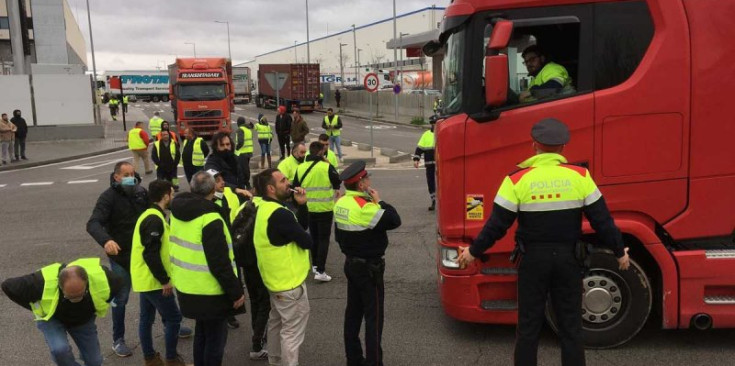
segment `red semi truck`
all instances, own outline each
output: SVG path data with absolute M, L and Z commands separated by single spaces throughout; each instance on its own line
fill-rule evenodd
M 450 316 L 463 321 L 514 325 L 517 321 L 517 271 L 509 261 L 515 228 L 486 253 L 487 258 L 462 269 L 455 262 L 459 246 L 469 246 L 491 213 L 494 196 L 504 176 L 517 169 L 514 165 L 532 154 L 531 125 L 550 116 L 568 124 L 572 135 L 564 153 L 570 162 L 587 167 L 600 188 L 631 252 L 632 264 L 628 271 L 618 271 L 615 259 L 607 252 L 592 253 L 591 267 L 584 280 L 583 323 L 586 346 L 600 349 L 620 345 L 633 338 L 650 318 L 665 328 L 735 328 L 735 157 L 731 149 L 735 128 L 735 119 L 728 107 L 735 96 L 726 85 L 735 85 L 733 33 L 735 29 L 735 2 L 716 0 L 593 1 L 589 0 L 455 0 L 447 8 L 438 40 L 424 45 L 425 54 L 443 53 L 444 117 L 436 125 L 438 200 L 438 288 L 443 309 Z M 539 95 L 531 102 L 517 101 L 527 75 L 521 59 L 522 50 L 533 43 L 544 49 L 549 59 L 565 67 L 573 80 L 570 90 L 549 95 Z M 583 222 L 584 240 L 592 244 L 597 240 L 588 223 Z M 549 310 L 547 319 L 554 327 L 554 316 Z
M 285 106 L 289 112 L 296 106 L 303 112 L 311 112 L 317 107 L 320 90 L 320 64 L 260 64 L 258 71 L 258 95 L 256 99 L 256 105 L 260 107 L 275 108 L 277 95 L 276 91 L 277 85 L 282 84 L 278 93 L 279 105 Z M 280 82 L 276 84 L 276 72 Z
M 201 137 L 208 137 L 220 131 L 229 133 L 231 129 L 230 113 L 234 111 L 234 94 L 231 62 L 225 58 L 178 58 L 175 64 L 169 65 L 169 93 L 174 116 L 179 133 L 183 133 L 185 128 L 192 127 Z

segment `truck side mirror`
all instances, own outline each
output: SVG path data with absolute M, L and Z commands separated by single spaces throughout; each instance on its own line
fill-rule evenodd
M 495 23 L 489 40 L 487 45 L 485 59 L 485 94 L 486 104 L 493 107 L 502 106 L 506 101 L 509 84 L 508 57 L 504 54 L 500 54 L 500 50 L 505 49 L 508 45 L 513 29 L 513 22 L 506 20 L 500 20 Z

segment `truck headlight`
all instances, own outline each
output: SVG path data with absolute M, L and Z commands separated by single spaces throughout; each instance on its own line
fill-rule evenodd
M 460 267 L 456 261 L 458 257 L 458 252 L 457 248 L 441 247 L 441 262 L 443 267 L 454 269 L 459 269 Z

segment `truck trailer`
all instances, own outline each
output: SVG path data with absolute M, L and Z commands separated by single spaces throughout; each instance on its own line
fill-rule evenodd
M 234 99 L 234 103 L 250 103 L 252 97 L 251 93 L 252 89 L 251 90 L 252 85 L 251 72 L 249 67 L 233 67 L 233 79 Z
M 258 95 L 255 102 L 258 107 L 274 108 L 281 105 L 285 106 L 289 112 L 295 108 L 299 108 L 303 112 L 311 112 L 317 107 L 320 90 L 320 64 L 260 64 L 258 71 Z M 276 91 L 278 84 L 282 87 L 278 91 L 278 102 L 276 102 L 277 95 Z M 276 82 L 276 75 L 278 75 L 279 82 Z
M 109 88 L 109 79 L 112 77 L 119 77 L 122 84 L 124 95 L 128 96 L 133 101 L 158 102 L 169 102 L 169 74 L 165 71 L 160 71 L 132 70 L 130 71 L 105 71 L 104 75 L 105 81 L 105 91 L 108 96 L 112 94 Z

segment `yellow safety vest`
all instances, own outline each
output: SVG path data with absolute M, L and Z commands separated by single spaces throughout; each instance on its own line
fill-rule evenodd
M 129 150 L 139 150 L 146 149 L 147 146 L 142 138 L 140 134 L 143 130 L 140 128 L 134 128 L 129 131 L 128 136 L 128 144 Z
M 202 137 L 198 137 L 193 141 L 192 156 L 192 166 L 205 166 L 205 157 L 201 148 Z M 182 153 L 186 146 L 189 141 L 188 139 L 184 139 Z
M 384 209 L 377 203 L 371 202 L 371 198 L 366 193 L 350 190 L 346 190 L 344 195 L 335 203 L 334 210 L 335 225 L 337 229 L 345 231 L 358 232 L 375 228 L 384 213 Z M 364 205 L 360 205 L 355 198 L 360 197 L 367 201 Z
M 225 187 L 223 193 L 223 199 L 227 201 L 228 207 L 230 211 L 229 216 L 230 224 L 233 222 L 236 216 L 239 212 L 240 202 L 237 194 L 229 187 Z M 216 200 L 215 202 L 218 206 L 222 207 L 222 200 Z
M 254 232 L 254 243 L 259 270 L 265 285 L 270 292 L 279 292 L 291 290 L 301 285 L 305 280 L 310 270 L 310 264 L 308 251 L 300 247 L 294 242 L 281 246 L 272 245 L 268 237 L 268 221 L 274 211 L 285 206 L 275 202 L 263 200 L 257 203 L 258 209 L 255 221 Z
M 422 135 L 418 143 L 418 147 L 424 150 L 430 150 L 435 148 L 435 144 L 434 133 L 430 130 L 426 130 Z
M 302 178 L 314 161 L 306 161 L 297 167 L 296 175 L 299 179 L 300 185 L 306 190 L 307 206 L 309 212 L 331 212 L 334 206 L 334 191 L 329 176 L 329 170 L 330 164 L 323 161 L 318 161 L 305 178 Z
M 158 117 L 152 117 L 149 121 L 149 131 L 151 135 L 151 136 L 155 136 L 159 133 L 161 132 L 161 127 L 163 120 L 162 118 Z
M 242 147 L 236 151 L 236 156 L 244 153 L 253 153 L 253 149 L 252 130 L 251 130 L 244 126 L 240 126 L 239 129 L 243 131 L 244 139 Z M 240 134 L 236 134 L 236 140 L 239 135 Z M 236 141 L 237 145 L 240 141 Z
M 80 266 L 85 270 L 88 276 L 88 290 L 93 302 L 95 308 L 95 312 L 98 317 L 105 317 L 109 305 L 107 301 L 110 297 L 110 289 L 108 280 L 106 275 L 100 264 L 100 258 L 82 258 L 68 264 L 67 267 L 74 266 Z M 61 296 L 58 278 L 61 267 L 61 263 L 55 263 L 41 268 L 41 273 L 44 279 L 44 287 L 41 300 L 30 304 L 36 321 L 48 321 L 54 314 L 56 310 Z
M 564 87 L 571 85 L 571 79 L 566 69 L 562 65 L 552 62 L 548 62 L 541 70 L 533 79 L 529 85 L 529 89 L 534 86 L 539 86 L 544 84 L 549 81 L 554 80 L 560 83 Z
M 128 104 L 129 98 L 128 96 L 124 96 L 123 99 L 123 104 Z
M 256 130 L 258 135 L 258 139 L 261 140 L 272 140 L 272 132 L 271 128 L 269 124 L 263 124 L 259 123 L 257 124 L 256 125 Z
M 341 134 L 341 129 L 339 129 L 335 128 L 338 122 L 339 116 L 335 114 L 335 115 L 332 116 L 332 119 L 330 123 L 329 116 L 325 116 L 324 119 L 325 124 L 329 127 L 334 128 L 333 130 L 327 129 L 325 133 L 329 136 L 340 136 Z
M 170 140 L 169 144 L 170 152 L 172 160 L 175 160 L 176 154 L 176 143 Z M 154 143 L 156 150 L 157 155 L 158 153 L 158 158 L 160 161 L 161 156 L 160 145 L 161 140 L 159 140 Z
M 147 292 L 161 289 L 162 285 L 153 275 L 143 257 L 144 245 L 143 247 L 140 229 L 141 223 L 147 218 L 151 216 L 157 216 L 163 223 L 164 230 L 161 234 L 161 242 L 160 257 L 165 270 L 170 276 L 171 270 L 169 254 L 170 250 L 169 235 L 170 227 L 163 214 L 157 208 L 148 208 L 137 220 L 133 236 L 131 252 L 131 257 L 130 272 L 133 292 Z
M 216 278 L 211 274 L 204 251 L 202 240 L 202 229 L 213 221 L 221 220 L 228 247 L 228 253 L 233 271 L 236 275 L 236 267 L 234 263 L 234 256 L 231 237 L 226 224 L 219 213 L 211 212 L 190 221 L 181 221 L 175 215 L 171 214 L 170 235 L 169 239 L 170 245 L 171 276 L 174 287 L 182 293 L 193 295 L 221 295 L 225 293 Z
M 338 165 L 339 163 L 336 155 L 332 150 L 328 149 L 325 153 L 328 161 L 339 173 L 339 169 Z M 305 158 L 309 156 L 311 152 L 307 151 Z
M 288 155 L 290 156 L 280 162 L 278 166 L 278 170 L 287 177 L 289 181 L 293 181 L 298 167 L 302 163 L 299 163 L 293 155 Z
M 113 106 L 117 106 L 119 103 L 120 102 L 116 99 L 110 99 L 108 103 L 109 103 L 109 105 Z

